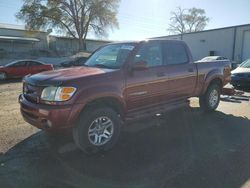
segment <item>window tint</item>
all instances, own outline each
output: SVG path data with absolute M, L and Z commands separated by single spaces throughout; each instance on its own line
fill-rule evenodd
M 165 50 L 167 57 L 166 56 L 167 64 L 178 64 L 187 63 L 189 60 L 187 52 L 185 46 L 181 44 L 173 43 L 166 43 L 165 46 Z
M 18 62 L 10 66 L 11 67 L 19 67 L 26 66 L 27 62 L 25 61 L 22 61 Z
M 159 66 L 163 64 L 162 55 L 162 51 L 161 44 L 157 42 L 150 42 L 152 43 L 147 43 L 142 46 L 137 53 L 135 57 L 134 62 L 143 61 L 147 61 L 148 63 L 148 67 L 152 67 Z
M 30 61 L 29 64 L 29 66 L 38 66 L 42 65 L 42 64 L 38 62 Z

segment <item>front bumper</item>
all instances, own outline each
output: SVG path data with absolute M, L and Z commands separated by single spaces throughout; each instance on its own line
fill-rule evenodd
M 69 129 L 73 127 L 81 111 L 82 107 L 82 105 L 63 105 L 57 106 L 41 104 L 36 104 L 29 101 L 22 95 L 19 96 L 20 110 L 22 115 L 25 121 L 36 127 L 40 129 L 47 130 L 62 130 Z

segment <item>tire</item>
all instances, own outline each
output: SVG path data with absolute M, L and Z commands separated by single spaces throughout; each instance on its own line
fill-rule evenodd
M 221 88 L 219 84 L 211 84 L 207 89 L 207 90 L 204 95 L 200 96 L 199 99 L 199 103 L 201 108 L 206 112 L 210 112 L 215 111 L 219 104 L 220 100 Z
M 0 80 L 6 80 L 7 78 L 7 74 L 3 72 L 0 72 Z
M 97 107 L 92 107 L 87 109 L 81 113 L 80 117 L 76 125 L 73 129 L 73 138 L 75 143 L 79 149 L 88 154 L 94 154 L 102 151 L 106 151 L 110 149 L 114 146 L 117 141 L 119 137 L 121 126 L 121 120 L 118 114 L 112 108 L 106 107 L 101 107 L 95 106 Z M 105 132 L 106 129 L 109 133 Z M 97 126 L 100 125 L 100 127 Z M 97 136 L 97 141 L 96 139 Z

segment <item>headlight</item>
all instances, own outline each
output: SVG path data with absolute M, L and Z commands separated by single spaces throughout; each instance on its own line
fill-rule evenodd
M 72 97 L 76 90 L 76 88 L 72 87 L 55 87 L 52 86 L 44 88 L 41 95 L 41 99 L 47 101 L 66 101 L 68 100 Z

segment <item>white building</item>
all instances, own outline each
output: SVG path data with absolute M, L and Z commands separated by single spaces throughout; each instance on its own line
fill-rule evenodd
M 43 51 L 41 52 L 52 51 L 59 53 L 57 54 L 65 55 L 69 55 L 78 52 L 79 47 L 78 40 L 70 37 L 66 37 L 54 36 L 49 35 L 49 32 L 39 31 L 30 31 L 25 29 L 24 26 L 21 26 L 9 24 L 4 24 L 0 23 L 0 57 L 2 52 L 9 53 L 19 53 L 35 51 Z M 86 39 L 85 44 L 87 52 L 92 52 L 98 48 L 103 45 L 112 42 L 105 40 L 100 40 Z
M 167 36 L 157 37 L 155 38 L 184 40 L 190 48 L 193 55 L 194 60 L 198 60 L 206 56 L 213 55 L 217 55 L 226 57 L 235 62 L 240 62 L 250 57 L 250 23 L 245 25 L 241 25 L 235 26 L 216 29 L 202 31 L 198 32 L 188 33 L 180 35 L 171 35 Z
M 1 24 L 0 22 L 0 50 L 8 52 L 23 52 L 28 51 L 34 49 L 44 50 L 48 49 L 47 38 L 47 34 L 46 32 L 38 31 L 29 31 L 24 29 L 24 27 L 15 25 L 7 24 Z

